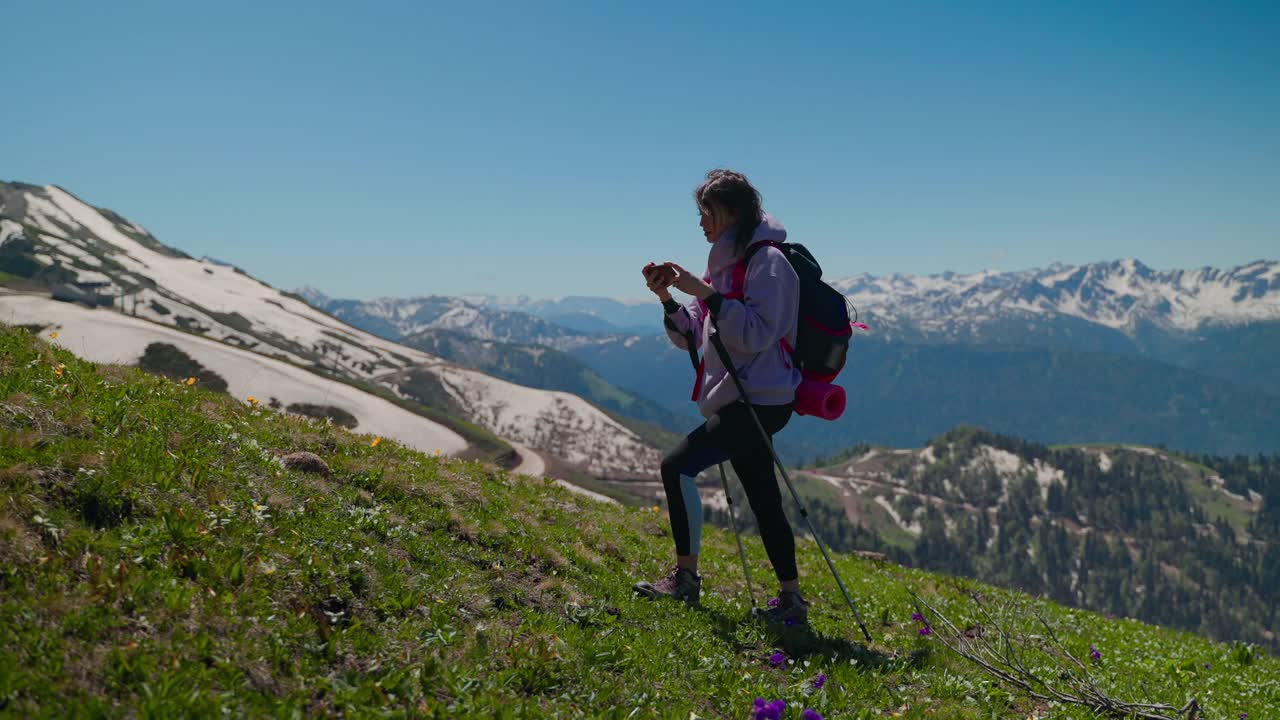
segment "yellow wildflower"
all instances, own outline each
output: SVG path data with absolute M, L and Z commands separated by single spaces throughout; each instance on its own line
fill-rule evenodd
M 60 333 L 55 332 L 51 332 L 49 336 L 51 340 L 52 339 L 56 339 Z
M 440 456 L 442 451 L 440 449 L 436 449 L 434 454 L 438 457 L 439 456 Z
M 195 377 L 190 377 L 186 380 L 185 384 L 188 386 L 193 386 L 197 381 Z
M 259 400 L 254 396 L 250 395 L 247 399 L 250 404 L 255 406 L 259 404 Z
M 54 371 L 56 375 L 60 377 L 64 374 L 65 365 L 60 363 L 55 366 Z
M 370 444 L 370 447 L 375 447 L 375 448 L 379 446 L 383 439 L 381 436 L 378 436 L 373 439 Z

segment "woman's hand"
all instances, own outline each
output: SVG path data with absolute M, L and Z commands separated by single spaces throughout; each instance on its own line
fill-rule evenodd
M 715 292 L 713 288 L 699 277 L 689 272 L 674 262 L 669 262 L 665 264 L 675 271 L 675 278 L 671 284 L 681 291 L 700 299 L 705 299 Z
M 650 262 L 642 270 L 647 286 L 663 302 L 672 299 L 668 288 L 675 279 L 675 271 L 666 264 L 660 265 Z

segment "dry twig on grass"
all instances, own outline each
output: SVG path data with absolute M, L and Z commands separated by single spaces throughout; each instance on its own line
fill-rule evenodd
M 1123 719 L 1136 718 L 1144 720 L 1195 720 L 1200 717 L 1200 704 L 1194 698 L 1181 708 L 1169 704 L 1131 701 L 1114 697 L 1101 687 L 1086 664 L 1073 655 L 1041 612 L 1032 606 L 1016 607 L 1012 600 L 1007 606 L 991 610 L 979 595 L 970 593 L 981 623 L 962 630 L 947 616 L 912 591 L 919 612 L 927 618 L 930 636 L 961 657 L 977 665 L 990 675 L 1025 692 L 1033 699 L 1087 707 L 1100 715 Z M 1029 613 L 1045 631 L 1045 635 L 1022 635 L 1011 633 L 1007 623 L 1001 621 L 1011 610 Z

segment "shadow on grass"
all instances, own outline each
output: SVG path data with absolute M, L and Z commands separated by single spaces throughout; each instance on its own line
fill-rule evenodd
M 799 660 L 811 656 L 834 657 L 856 660 L 859 667 L 881 673 L 899 672 L 905 669 L 921 666 L 929 653 L 924 649 L 905 654 L 888 654 L 841 636 L 831 636 L 818 633 L 810 626 L 785 627 L 773 625 L 745 614 L 741 616 L 730 615 L 708 605 L 700 605 L 693 608 L 707 617 L 713 625 L 713 631 L 722 641 L 740 651 L 754 647 L 741 641 L 738 634 L 744 623 L 756 624 L 770 640 L 773 646 L 782 650 L 791 658 Z M 850 622 L 851 634 L 858 631 L 856 625 Z

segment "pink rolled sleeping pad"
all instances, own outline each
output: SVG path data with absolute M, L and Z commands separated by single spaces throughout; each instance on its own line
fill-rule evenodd
M 846 408 L 847 399 L 845 390 L 840 386 L 806 377 L 797 388 L 795 398 L 794 409 L 797 414 L 817 417 L 828 420 L 834 420 L 840 417 Z

